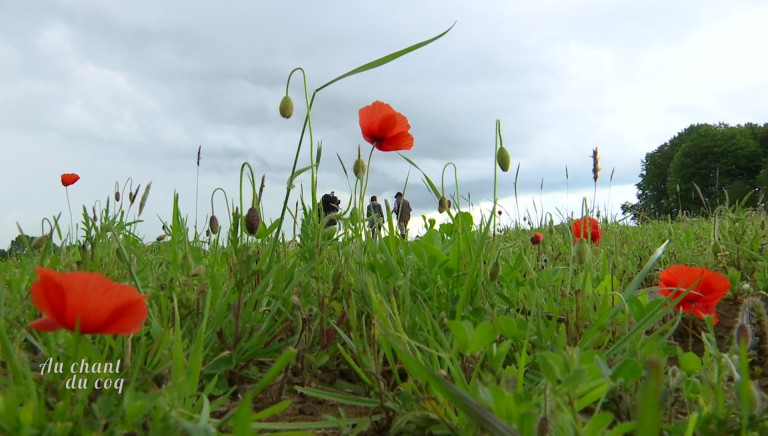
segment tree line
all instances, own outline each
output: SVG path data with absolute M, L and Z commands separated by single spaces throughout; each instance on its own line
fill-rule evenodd
M 761 199 L 763 192 L 768 186 L 768 123 L 762 125 L 751 123 L 736 126 L 720 123 L 716 125 L 708 124 L 695 124 L 688 127 L 650 153 L 646 154 L 641 166 L 640 181 L 636 184 L 638 203 L 625 202 L 621 207 L 622 212 L 631 216 L 637 222 L 671 216 L 686 215 L 695 216 L 709 213 L 719 205 L 747 199 L 746 204 L 754 207 Z

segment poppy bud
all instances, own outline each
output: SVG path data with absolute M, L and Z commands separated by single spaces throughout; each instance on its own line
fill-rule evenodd
M 489 279 L 493 282 L 495 282 L 498 278 L 500 274 L 500 265 L 499 260 L 497 255 L 496 259 L 489 269 Z
M 580 238 L 577 243 L 576 248 L 576 258 L 579 264 L 583 264 L 586 262 L 589 248 L 587 244 L 586 239 Z
M 92 209 L 93 217 L 93 221 L 96 222 L 97 222 L 97 216 L 95 208 L 95 206 L 93 206 Z
M 261 219 L 260 214 L 257 208 L 251 207 L 247 212 L 245 219 L 246 229 L 249 235 L 255 235 L 258 231 L 261 223 Z
M 114 197 L 116 202 L 119 202 L 121 197 L 120 193 L 119 191 L 115 191 L 115 195 Z
M 216 216 L 212 215 L 209 220 L 209 228 L 211 233 L 213 234 L 217 234 L 220 228 L 218 220 Z
M 130 191 L 129 192 L 129 201 L 131 205 L 133 204 L 135 197 L 134 193 Z
M 206 229 L 206 237 L 210 237 L 211 233 L 210 229 Z
M 438 212 L 440 213 L 444 213 L 448 208 L 448 200 L 443 196 L 441 196 L 438 203 Z
M 503 172 L 507 172 L 509 170 L 511 162 L 510 154 L 505 147 L 501 146 L 497 153 L 497 160 L 499 167 Z
M 365 174 L 366 169 L 366 165 L 364 161 L 359 157 L 355 160 L 355 161 L 353 165 L 353 172 L 357 179 L 362 181 L 363 177 Z
M 740 347 L 749 348 L 753 340 L 754 334 L 750 326 L 740 321 L 735 331 L 735 336 L 736 342 Z
M 531 243 L 534 245 L 538 245 L 542 242 L 543 238 L 544 237 L 542 233 L 537 232 L 533 234 L 533 235 L 530 239 Z
M 548 417 L 544 416 L 542 416 L 539 420 L 537 428 L 537 436 L 547 436 L 549 433 L 549 421 Z
M 448 199 L 447 202 L 447 209 L 451 209 L 452 205 L 452 203 L 450 199 Z
M 199 277 L 203 275 L 205 271 L 205 268 L 201 265 L 197 266 L 190 274 L 191 277 Z
M 718 242 L 716 241 L 714 241 L 711 247 L 711 250 L 714 255 L 717 255 L 721 253 L 722 252 L 722 248 Z
M 279 111 L 281 116 L 287 119 L 291 118 L 294 109 L 292 99 L 286 94 L 281 101 L 279 107 Z
M 139 191 L 140 187 L 140 183 L 137 187 L 135 192 L 131 193 L 129 192 L 130 207 L 131 206 L 132 206 L 138 196 Z
M 159 242 L 163 241 L 166 237 L 168 235 L 164 234 L 162 234 L 156 237 L 156 241 Z
M 39 249 L 45 246 L 47 243 L 49 239 L 48 235 L 44 235 L 37 237 L 33 240 L 31 245 L 32 249 Z

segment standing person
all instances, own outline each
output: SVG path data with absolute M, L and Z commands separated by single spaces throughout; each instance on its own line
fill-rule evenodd
M 392 213 L 395 213 L 398 219 L 398 226 L 400 234 L 403 239 L 406 239 L 407 231 L 407 226 L 410 219 L 410 214 L 412 210 L 409 201 L 404 199 L 402 192 L 398 192 L 395 196 L 395 206 Z
M 377 196 L 373 196 L 370 198 L 370 202 L 367 208 L 367 216 L 371 230 L 371 236 L 373 240 L 377 239 L 380 235 L 381 230 L 383 221 L 383 211 L 381 205 L 377 201 Z

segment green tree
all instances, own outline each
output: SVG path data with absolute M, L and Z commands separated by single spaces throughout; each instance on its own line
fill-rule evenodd
M 722 124 L 713 130 L 688 138 L 675 155 L 671 164 L 667 190 L 669 197 L 677 196 L 677 187 L 679 186 L 679 202 L 684 211 L 699 212 L 703 207 L 701 199 L 695 189 L 694 182 L 707 204 L 704 209 L 710 210 L 725 201 L 724 192 L 728 192 L 730 201 L 736 201 L 742 198 L 755 187 L 755 180 L 762 168 L 763 157 L 759 146 L 748 130 L 742 126 L 731 128 Z
M 761 125 L 750 123 L 733 127 L 721 123 L 717 125 L 705 124 L 692 125 L 680 132 L 674 137 L 646 155 L 641 165 L 640 181 L 636 184 L 638 191 L 638 203 L 623 203 L 621 211 L 632 216 L 635 221 L 645 218 L 656 218 L 662 216 L 676 216 L 681 210 L 696 214 L 722 203 L 726 192 L 731 203 L 740 200 L 757 188 L 768 188 L 768 169 L 762 170 L 768 157 L 768 124 Z M 705 208 L 693 184 L 698 186 L 705 201 Z M 752 196 L 751 201 L 756 202 L 759 196 Z

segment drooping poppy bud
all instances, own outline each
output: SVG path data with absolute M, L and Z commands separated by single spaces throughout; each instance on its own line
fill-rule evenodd
M 511 159 L 510 155 L 508 151 L 504 146 L 500 146 L 499 150 L 497 152 L 497 160 L 499 167 L 503 172 L 507 172 L 509 170 L 511 163 Z
M 115 196 L 114 197 L 116 202 L 119 202 L 121 197 L 120 193 L 117 189 L 115 192 Z
M 444 213 L 448 208 L 448 200 L 443 196 L 441 196 L 438 203 L 438 212 L 440 213 Z
M 245 219 L 246 229 L 249 235 L 255 235 L 258 231 L 260 227 L 261 221 L 260 213 L 257 208 L 251 207 L 247 212 Z
M 45 246 L 47 243 L 49 239 L 48 235 L 41 235 L 43 236 L 35 237 L 31 245 L 31 248 L 35 250 L 39 249 Z
M 291 118 L 294 108 L 292 100 L 288 95 L 285 95 L 281 101 L 279 107 L 279 111 L 281 116 L 287 119 Z
M 157 242 L 162 242 L 168 236 L 165 234 L 161 234 L 157 236 L 156 239 Z
M 217 234 L 220 228 L 218 220 L 216 216 L 212 215 L 209 220 L 209 228 L 211 233 L 213 234 Z
M 495 282 L 498 278 L 500 274 L 500 265 L 498 255 L 497 255 L 496 259 L 489 269 L 489 277 L 490 281 Z

